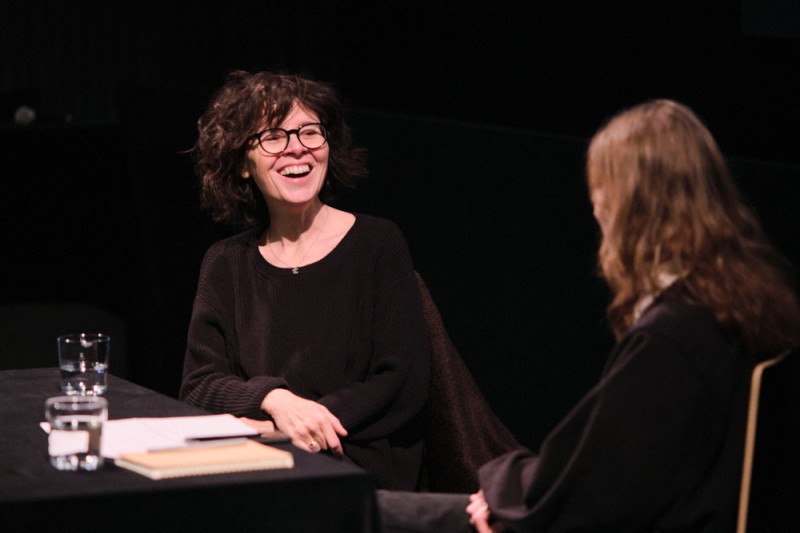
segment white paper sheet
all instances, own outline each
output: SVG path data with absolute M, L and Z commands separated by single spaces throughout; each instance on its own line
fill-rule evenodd
M 101 441 L 101 453 L 105 458 L 114 459 L 122 453 L 132 453 L 200 445 L 204 443 L 193 443 L 191 439 L 211 439 L 215 438 L 226 439 L 247 436 L 256 436 L 260 433 L 232 415 L 217 415 L 151 418 L 136 418 L 109 420 L 104 423 Z M 42 427 L 49 432 L 48 424 L 43 422 Z

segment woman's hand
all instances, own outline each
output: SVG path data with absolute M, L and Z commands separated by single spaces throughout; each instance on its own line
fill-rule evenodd
M 314 453 L 327 449 L 337 456 L 343 456 L 343 448 L 339 438 L 347 435 L 347 432 L 338 419 L 327 408 L 316 402 L 302 398 L 285 389 L 274 389 L 267 394 L 262 402 L 261 408 L 274 419 L 276 428 L 290 437 L 294 445 Z
M 474 526 L 478 533 L 497 533 L 504 529 L 501 525 L 497 524 L 490 525 L 489 522 L 491 515 L 488 504 L 485 499 L 483 491 L 479 490 L 478 492 L 470 495 L 470 502 L 466 508 L 466 512 L 470 515 L 470 523 Z

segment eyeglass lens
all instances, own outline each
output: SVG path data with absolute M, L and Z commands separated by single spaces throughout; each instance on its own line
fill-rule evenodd
M 325 128 L 320 124 L 309 124 L 297 129 L 291 130 L 286 130 L 282 128 L 271 128 L 263 131 L 259 136 L 259 144 L 267 153 L 276 154 L 283 152 L 288 147 L 290 135 L 295 134 L 302 145 L 309 149 L 314 149 L 319 148 L 325 144 L 327 139 L 327 134 Z

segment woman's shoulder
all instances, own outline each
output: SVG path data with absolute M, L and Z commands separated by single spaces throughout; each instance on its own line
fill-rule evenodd
M 718 372 L 713 367 L 727 367 L 734 364 L 734 360 L 743 353 L 739 342 L 727 334 L 717 323 L 711 310 L 703 306 L 692 303 L 685 298 L 679 290 L 669 290 L 662 294 L 621 339 L 618 352 L 631 354 L 647 352 L 655 356 L 668 354 L 672 357 L 680 357 L 702 374 L 712 374 Z
M 381 233 L 385 234 L 390 233 L 401 235 L 402 233 L 398 225 L 393 221 L 389 219 L 361 213 L 355 213 L 356 221 L 356 227 L 361 231 L 376 233 Z
M 211 245 L 207 250 L 203 259 L 203 263 L 206 268 L 218 262 L 222 259 L 235 256 L 253 248 L 257 246 L 258 238 L 262 232 L 262 228 L 251 228 L 246 230 L 219 240 Z
M 679 281 L 662 293 L 635 324 L 630 330 L 635 331 L 646 331 L 667 333 L 671 336 L 685 337 L 690 338 L 699 331 L 712 332 L 718 332 L 718 328 L 712 311 L 704 306 L 692 303 L 684 296 Z
M 407 242 L 403 233 L 398 224 L 391 220 L 375 216 L 363 214 L 356 214 L 356 221 L 351 231 L 352 243 L 360 243 L 374 249 L 390 250 L 394 249 L 407 250 Z
M 388 269 L 405 272 L 413 269 L 408 242 L 397 224 L 389 219 L 363 214 L 356 214 L 356 221 L 347 238 L 345 245 L 341 247 L 342 253 L 354 254 L 367 262 L 374 261 Z

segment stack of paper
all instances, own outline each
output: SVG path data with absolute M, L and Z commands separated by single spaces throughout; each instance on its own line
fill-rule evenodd
M 151 418 L 131 418 L 106 421 L 103 425 L 101 441 L 101 453 L 105 458 L 114 460 L 117 465 L 154 479 L 267 469 L 290 468 L 294 466 L 292 453 L 253 441 L 247 437 L 258 437 L 260 433 L 231 414 Z M 42 428 L 49 432 L 49 425 L 43 421 Z M 69 432 L 64 432 L 66 436 L 59 435 L 59 439 L 70 437 Z
M 149 418 L 133 418 L 110 420 L 104 423 L 101 444 L 101 453 L 105 458 L 116 459 L 121 453 L 134 453 L 188 447 L 198 440 L 221 439 L 236 437 L 259 436 L 258 432 L 233 415 L 223 414 L 219 415 Z

